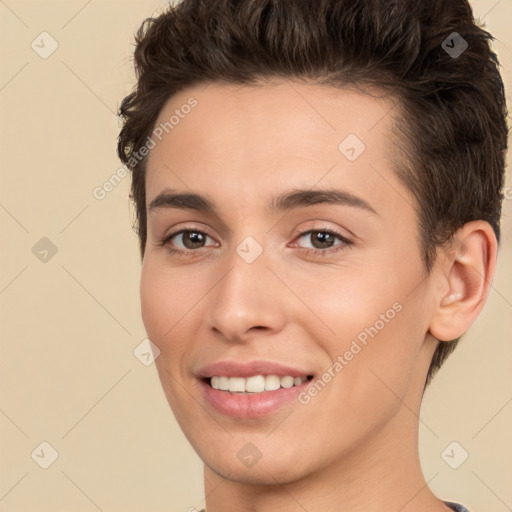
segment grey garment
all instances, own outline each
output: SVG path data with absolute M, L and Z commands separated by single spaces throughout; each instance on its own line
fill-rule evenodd
M 465 507 L 459 504 L 451 502 L 445 502 L 445 504 L 451 508 L 456 512 L 469 512 Z M 205 509 L 203 509 L 198 512 L 205 512 Z
M 445 504 L 451 508 L 456 512 L 469 512 L 467 508 L 462 505 L 456 503 L 450 502 L 445 502 Z

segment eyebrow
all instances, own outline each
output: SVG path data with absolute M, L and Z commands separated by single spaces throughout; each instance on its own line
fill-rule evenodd
M 347 191 L 336 189 L 295 189 L 281 194 L 271 199 L 269 206 L 270 212 L 276 213 L 319 204 L 341 205 L 359 208 L 378 215 L 374 208 L 366 201 L 359 197 Z M 184 193 L 176 192 L 170 189 L 165 189 L 152 200 L 148 207 L 149 212 L 154 210 L 167 208 L 172 209 L 182 209 L 193 210 L 218 216 L 218 213 L 213 203 L 204 196 L 196 193 Z

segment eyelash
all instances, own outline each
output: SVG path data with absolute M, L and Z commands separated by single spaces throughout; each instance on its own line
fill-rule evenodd
M 307 235 L 315 233 L 323 233 L 331 235 L 339 239 L 342 243 L 326 249 L 299 248 L 309 254 L 320 256 L 330 255 L 346 249 L 353 245 L 354 243 L 336 231 L 331 229 L 321 229 L 312 229 L 300 232 L 295 235 L 295 239 L 299 239 Z M 178 256 L 192 257 L 196 257 L 200 251 L 199 250 L 204 248 L 185 250 L 178 249 L 171 247 L 169 243 L 175 236 L 190 232 L 199 233 L 208 237 L 210 236 L 202 230 L 191 227 L 171 233 L 162 239 L 158 246 L 163 247 L 167 246 L 168 251 Z

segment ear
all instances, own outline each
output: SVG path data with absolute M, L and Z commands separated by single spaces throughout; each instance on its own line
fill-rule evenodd
M 440 341 L 449 341 L 457 339 L 465 333 L 480 314 L 489 293 L 495 269 L 497 252 L 497 240 L 494 232 L 489 223 L 482 221 L 473 221 L 466 224 L 454 234 L 448 247 L 440 251 L 436 263 L 437 269 L 436 278 L 439 282 L 436 288 L 434 310 L 429 329 L 430 334 Z

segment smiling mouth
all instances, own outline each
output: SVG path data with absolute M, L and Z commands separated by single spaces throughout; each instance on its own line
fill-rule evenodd
M 314 376 L 310 375 L 299 377 L 271 375 L 255 375 L 246 378 L 242 377 L 214 376 L 204 379 L 213 389 L 224 391 L 235 394 L 254 394 L 290 388 L 296 386 L 300 386 L 305 382 L 311 380 Z

